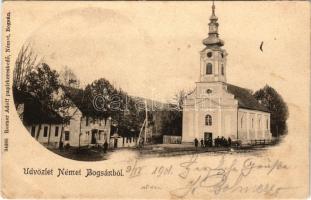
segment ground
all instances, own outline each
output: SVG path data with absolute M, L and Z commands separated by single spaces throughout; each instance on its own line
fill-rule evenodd
M 102 149 L 95 148 L 85 149 L 78 150 L 77 148 L 70 148 L 61 150 L 57 149 L 48 149 L 55 153 L 59 155 L 70 159 L 82 161 L 92 161 L 107 160 L 108 156 L 114 152 L 110 150 L 109 152 L 105 153 L 104 153 Z
M 138 157 L 144 158 L 145 157 L 167 157 L 184 155 L 188 155 L 197 153 L 209 155 L 216 154 L 222 154 L 227 153 L 225 154 L 246 153 L 258 154 L 261 152 L 266 150 L 270 146 L 261 146 L 241 148 L 219 147 L 215 147 L 203 148 L 201 147 L 195 148 L 193 144 L 157 144 L 153 145 L 145 145 L 142 149 L 134 148 L 127 148 L 109 149 L 107 153 L 104 153 L 102 149 L 97 148 L 83 149 L 78 150 L 77 148 L 70 148 L 65 150 L 53 149 L 49 149 L 57 154 L 70 159 L 82 161 L 93 161 L 106 160 L 112 158 L 113 154 L 120 151 L 124 151 L 136 153 Z

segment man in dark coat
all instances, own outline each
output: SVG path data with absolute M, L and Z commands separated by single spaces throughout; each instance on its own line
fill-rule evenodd
M 204 145 L 206 149 L 209 145 L 209 143 L 208 139 L 205 139 L 204 144 Z
M 203 139 L 200 140 L 201 146 L 201 148 L 204 148 L 204 143 Z
M 103 149 L 104 153 L 106 153 L 108 148 L 108 144 L 106 140 L 103 145 Z
M 230 137 L 228 137 L 228 146 L 230 147 L 232 143 L 232 141 Z
M 194 140 L 195 147 L 197 151 L 198 143 L 198 139 L 196 137 Z

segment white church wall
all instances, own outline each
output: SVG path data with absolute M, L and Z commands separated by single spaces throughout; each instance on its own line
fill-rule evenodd
M 183 116 L 182 133 L 183 131 L 182 138 L 182 142 L 193 142 L 194 134 L 194 109 L 193 111 L 192 107 L 185 107 L 183 112 Z
M 253 110 L 243 109 L 240 108 L 238 114 L 238 129 L 239 139 L 244 143 L 249 143 L 251 139 L 252 140 L 267 139 L 271 139 L 270 126 L 270 113 L 268 113 L 260 111 Z
M 235 140 L 237 137 L 237 108 L 224 108 L 223 110 L 222 108 L 222 113 L 221 117 L 222 119 L 222 123 L 221 121 L 222 127 L 221 136 L 224 136 L 227 140 L 229 136 L 232 140 Z

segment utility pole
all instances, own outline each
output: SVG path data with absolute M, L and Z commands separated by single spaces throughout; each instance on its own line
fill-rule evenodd
M 146 144 L 147 141 L 147 134 L 148 120 L 147 105 L 147 101 L 145 98 L 145 116 L 146 114 L 145 119 L 145 129 L 144 140 Z

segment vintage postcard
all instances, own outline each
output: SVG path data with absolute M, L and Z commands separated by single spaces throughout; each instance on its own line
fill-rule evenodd
M 2 198 L 145 199 L 301 199 L 309 197 L 310 83 L 310 2 L 303 1 L 127 1 L 5 1 L 2 10 L 2 43 L 1 183 Z

